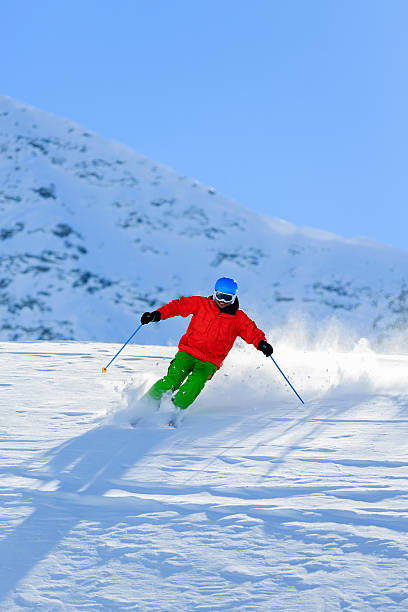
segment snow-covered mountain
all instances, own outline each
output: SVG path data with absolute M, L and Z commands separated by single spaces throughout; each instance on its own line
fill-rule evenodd
M 62 339 L 124 341 L 136 326 L 141 313 L 183 294 L 211 294 L 214 280 L 221 275 L 233 276 L 239 283 L 241 305 L 266 331 L 289 320 L 323 321 L 335 316 L 359 334 L 378 340 L 408 327 L 408 253 L 364 239 L 345 239 L 315 230 L 298 228 L 283 221 L 263 217 L 218 194 L 215 190 L 174 172 L 118 144 L 106 140 L 68 121 L 0 96 L 0 340 Z M 172 321 L 144 328 L 144 343 L 174 343 L 186 321 Z

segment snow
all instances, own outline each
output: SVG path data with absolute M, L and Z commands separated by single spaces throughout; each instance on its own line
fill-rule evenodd
M 75 342 L 1 343 L 2 365 L 0 384 L 0 470 L 1 474 L 0 545 L 0 610 L 11 611 L 137 610 L 148 611 L 236 610 L 255 611 L 399 611 L 408 609 L 407 411 L 406 375 L 408 356 L 374 352 L 365 338 L 355 342 L 329 329 L 312 343 L 306 336 L 276 329 L 269 336 L 274 339 L 275 359 L 306 403 L 302 406 L 270 360 L 246 345 L 237 345 L 176 430 L 164 426 L 163 413 L 154 413 L 147 423 L 131 428 L 130 421 L 141 413 L 140 394 L 167 369 L 175 347 L 129 344 L 104 375 L 101 371 L 121 345 Z

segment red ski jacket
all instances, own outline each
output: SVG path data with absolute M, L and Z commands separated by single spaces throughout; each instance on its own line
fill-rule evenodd
M 220 368 L 225 358 L 231 349 L 238 336 L 244 339 L 247 343 L 252 344 L 257 348 L 260 341 L 265 339 L 265 335 L 245 313 L 239 309 L 238 299 L 221 311 L 211 297 L 193 296 L 184 297 L 174 300 L 158 309 L 162 320 L 176 316 L 186 316 L 193 315 L 187 330 L 180 340 L 178 347 L 180 351 L 183 351 L 201 360 L 212 363 Z

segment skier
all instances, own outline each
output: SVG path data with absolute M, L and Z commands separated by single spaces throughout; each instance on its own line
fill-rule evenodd
M 257 328 L 256 324 L 240 309 L 237 294 L 237 283 L 232 279 L 223 277 L 216 280 L 213 295 L 208 297 L 197 296 L 183 297 L 172 301 L 153 312 L 145 312 L 140 319 L 143 325 L 172 317 L 193 315 L 187 330 L 180 340 L 177 353 L 171 362 L 166 375 L 155 383 L 146 395 L 158 402 L 166 392 L 177 392 L 172 399 L 175 406 L 183 410 L 192 404 L 204 387 L 206 382 L 211 379 L 226 357 L 238 336 L 254 346 L 269 358 L 274 350 L 266 340 L 264 332 Z

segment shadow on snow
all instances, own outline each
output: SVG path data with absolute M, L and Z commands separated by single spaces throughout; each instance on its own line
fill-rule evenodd
M 44 455 L 46 462 L 41 470 L 26 470 L 20 474 L 26 477 L 46 479 L 50 482 L 59 480 L 58 491 L 32 491 L 25 489 L 20 490 L 22 506 L 32 505 L 36 508 L 29 517 L 16 527 L 11 534 L 0 542 L 0 558 L 3 562 L 0 577 L 0 600 L 4 599 L 29 572 L 52 551 L 81 519 L 98 520 L 111 511 L 111 498 L 101 498 L 111 486 L 111 481 L 119 478 L 127 468 L 135 464 L 172 432 L 165 430 L 128 430 L 103 425 L 61 444 Z M 15 474 L 19 472 L 18 468 L 10 471 Z

